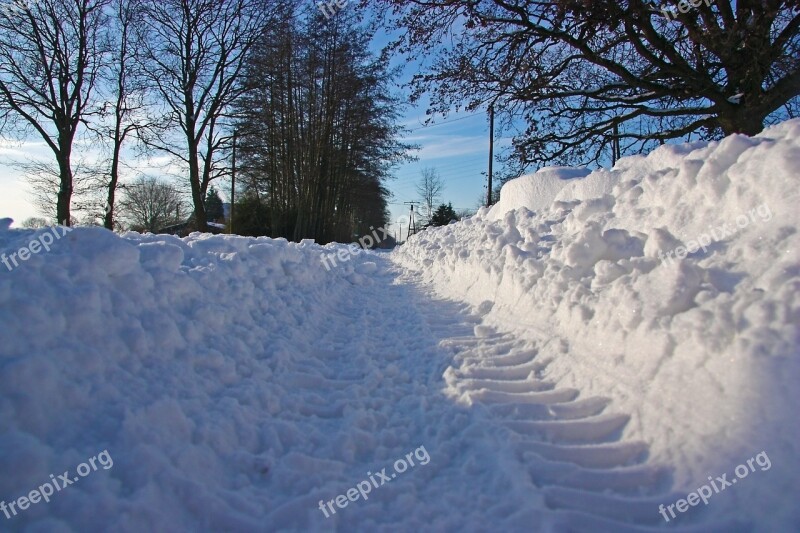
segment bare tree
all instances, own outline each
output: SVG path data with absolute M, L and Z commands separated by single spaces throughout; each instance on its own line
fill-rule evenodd
M 457 209 L 456 211 L 457 219 L 460 220 L 476 215 L 476 211 L 470 208 L 463 208 L 461 209 Z
M 515 138 L 516 159 L 523 163 L 592 162 L 606 155 L 615 139 L 620 139 L 623 151 L 640 151 L 669 139 L 680 139 L 691 133 L 708 138 L 737 132 L 752 135 L 761 131 L 766 124 L 794 114 L 800 104 L 800 3 L 796 0 L 688 2 L 599 0 L 565 0 L 543 1 L 517 0 L 368 0 L 394 8 L 399 26 L 405 29 L 396 49 L 413 54 L 432 56 L 431 67 L 414 78 L 415 97 L 431 92 L 431 111 L 445 112 L 462 107 L 473 110 L 493 103 L 505 125 L 514 119 L 523 119 L 528 127 Z
M 439 201 L 444 188 L 444 184 L 436 170 L 431 168 L 426 168 L 422 170 L 422 177 L 419 183 L 416 185 L 416 189 L 426 209 L 426 219 L 430 221 L 434 211 L 434 207 Z
M 137 0 L 112 0 L 114 32 L 111 37 L 112 41 L 113 59 L 109 69 L 109 84 L 111 91 L 111 125 L 105 132 L 110 145 L 110 159 L 108 171 L 104 185 L 105 191 L 105 203 L 103 217 L 103 226 L 110 230 L 114 229 L 115 202 L 117 188 L 119 184 L 122 148 L 124 143 L 129 136 L 147 126 L 143 121 L 145 105 L 145 89 L 136 55 L 136 48 L 133 41 L 135 25 L 141 22 L 141 3 Z
M 287 3 L 278 13 L 279 22 L 264 28 L 263 34 L 248 63 L 248 82 L 253 87 L 237 106 L 242 117 L 238 124 L 242 139 L 241 148 L 242 173 L 269 207 L 271 236 L 297 240 L 312 238 L 319 242 L 348 242 L 385 224 L 388 217 L 386 182 L 394 165 L 405 159 L 409 147 L 400 142 L 399 116 L 401 105 L 391 89 L 395 73 L 390 69 L 388 57 L 375 55 L 369 50 L 374 31 L 362 25 L 364 13 L 348 9 L 327 20 L 312 3 Z
M 180 222 L 180 217 L 183 201 L 179 193 L 171 186 L 158 180 L 154 177 L 141 177 L 124 187 L 122 198 L 119 203 L 119 211 L 121 216 L 128 224 L 130 228 L 136 231 L 148 231 L 154 233 L 166 226 Z
M 16 8 L 0 10 L 0 126 L 23 139 L 32 131 L 43 139 L 55 156 L 58 167 L 58 190 L 56 196 L 56 217 L 59 222 L 70 226 L 72 219 L 70 210 L 74 185 L 73 144 L 80 125 L 93 113 L 94 93 L 106 55 L 101 36 L 107 19 L 105 10 L 108 0 L 38 0 L 29 4 L 22 0 L 11 0 Z
M 76 158 L 74 153 L 71 163 L 73 171 L 72 178 L 73 193 L 71 199 L 71 203 L 69 224 L 65 224 L 55 216 L 52 206 L 56 205 L 61 184 L 61 177 L 59 167 L 54 160 L 30 158 L 25 160 L 11 160 L 11 165 L 21 171 L 30 186 L 31 199 L 39 214 L 53 223 L 68 225 L 74 225 L 77 221 L 76 212 L 81 210 L 80 199 L 85 197 L 89 192 L 94 169 L 86 163 L 85 158 Z
M 50 225 L 46 219 L 38 217 L 30 217 L 22 222 L 21 227 L 29 229 L 37 229 L 47 227 Z
M 201 231 L 207 229 L 204 201 L 209 183 L 221 174 L 220 156 L 231 137 L 224 134 L 224 122 L 232 105 L 245 91 L 242 77 L 245 60 L 269 14 L 267 0 L 143 0 L 144 19 L 138 42 L 143 60 L 143 69 L 151 87 L 162 101 L 166 114 L 161 131 L 144 139 L 149 146 L 170 154 L 187 166 L 194 209 L 194 225 Z M 169 134 L 178 131 L 178 138 Z

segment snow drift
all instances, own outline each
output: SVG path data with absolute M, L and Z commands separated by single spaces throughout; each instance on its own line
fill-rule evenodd
M 300 424 L 301 412 L 316 412 L 314 405 L 322 402 L 328 410 L 342 409 L 335 398 L 318 399 L 305 391 L 319 380 L 325 359 L 309 346 L 309 325 L 330 319 L 355 285 L 372 282 L 358 272 L 371 266 L 362 258 L 354 259 L 326 273 L 319 256 L 325 249 L 313 243 L 197 234 L 184 238 L 129 233 L 122 238 L 101 228 L 74 228 L 44 251 L 34 254 L 11 271 L 0 265 L 0 500 L 10 502 L 64 472 L 107 449 L 115 464 L 109 471 L 101 468 L 50 498 L 8 518 L 0 511 L 0 530 L 96 531 L 263 530 L 266 516 L 311 485 L 324 494 L 335 475 L 323 476 L 332 466 L 315 463 L 300 451 L 316 442 L 313 421 Z M 52 230 L 8 230 L 8 218 L 0 229 L 0 250 L 6 258 Z M 316 512 L 316 499 L 298 505 L 291 523 L 300 524 Z M 271 524 L 279 528 L 282 522 L 273 515 Z M 299 420 L 293 425 L 285 422 L 285 416 Z
M 418 233 L 394 255 L 398 263 L 417 270 L 441 295 L 471 302 L 489 323 L 522 335 L 560 339 L 560 349 L 553 350 L 547 378 L 585 391 L 612 395 L 618 408 L 635 415 L 625 435 L 650 442 L 651 460 L 673 467 L 675 488 L 689 492 L 763 450 L 772 458 L 773 469 L 755 474 L 709 505 L 708 512 L 718 516 L 757 518 L 760 529 L 778 531 L 798 528 L 800 518 L 793 495 L 798 493 L 800 425 L 795 411 L 800 395 L 800 245 L 799 224 L 800 120 L 793 120 L 769 129 L 754 139 L 735 134 L 718 142 L 663 146 L 646 156 L 622 158 L 612 170 L 545 169 L 505 184 L 497 205 L 459 223 Z

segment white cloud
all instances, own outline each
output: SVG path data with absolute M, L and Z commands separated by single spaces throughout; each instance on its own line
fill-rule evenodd
M 31 202 L 31 196 L 23 176 L 17 171 L 8 167 L 0 166 L 0 218 L 9 217 L 15 219 L 15 226 L 19 226 L 22 221 L 30 217 L 39 216 L 39 214 Z
M 406 139 L 410 142 L 419 144 L 423 147 L 413 153 L 422 161 L 469 155 L 488 152 L 488 138 L 483 136 L 435 135 L 437 136 L 419 136 Z

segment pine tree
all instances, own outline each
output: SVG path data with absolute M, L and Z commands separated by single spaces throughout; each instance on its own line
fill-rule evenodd
M 237 200 L 235 207 L 234 224 L 237 235 L 246 236 L 270 236 L 270 229 L 271 216 L 268 204 L 256 194 L 250 192 L 246 192 L 243 196 Z
M 458 220 L 458 216 L 454 210 L 451 203 L 446 204 L 441 204 L 431 217 L 430 226 L 443 226 L 447 225 L 454 220 Z
M 224 220 L 224 211 L 222 199 L 221 199 L 217 190 L 212 186 L 207 192 L 204 204 L 207 222 L 215 222 Z

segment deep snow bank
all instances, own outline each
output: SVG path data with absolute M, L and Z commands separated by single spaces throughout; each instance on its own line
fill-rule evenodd
M 800 209 L 800 119 L 771 128 L 755 138 L 735 135 L 718 142 L 661 147 L 648 155 L 621 159 L 612 171 L 549 169 L 505 184 L 499 204 L 461 222 L 419 233 L 392 256 L 400 264 L 415 269 L 442 294 L 471 302 L 490 323 L 520 330 L 520 334 L 563 339 L 546 376 L 589 393 L 611 394 L 618 409 L 635 415 L 626 433 L 650 442 L 652 459 L 675 468 L 675 489 L 693 491 L 713 476 L 729 473 L 740 463 L 764 450 L 771 459 L 773 468 L 755 473 L 711 502 L 706 511 L 722 516 L 759 517 L 763 526 L 785 531 L 800 524 L 796 501 L 798 490 L 800 425 L 796 413 L 800 375 Z
M 114 466 L 99 468 L 51 497 L 24 510 L 0 509 L 0 530 L 73 531 L 186 531 L 195 530 L 256 531 L 268 526 L 279 527 L 317 517 L 316 501 L 300 501 L 284 523 L 274 513 L 291 495 L 331 491 L 331 467 L 300 453 L 318 442 L 306 423 L 286 423 L 321 403 L 335 410 L 334 398 L 319 399 L 305 390 L 320 378 L 321 357 L 308 343 L 314 335 L 313 324 L 332 316 L 353 285 L 372 283 L 357 271 L 376 266 L 362 257 L 348 261 L 327 272 L 319 261 L 323 247 L 307 242 L 296 244 L 281 240 L 195 235 L 185 239 L 131 233 L 122 238 L 100 228 L 9 230 L 7 218 L 0 226 L 0 251 L 13 269 L 0 264 L 0 500 L 9 504 L 69 469 L 74 474 L 79 465 L 107 449 Z M 49 252 L 42 249 L 32 241 L 48 243 Z

